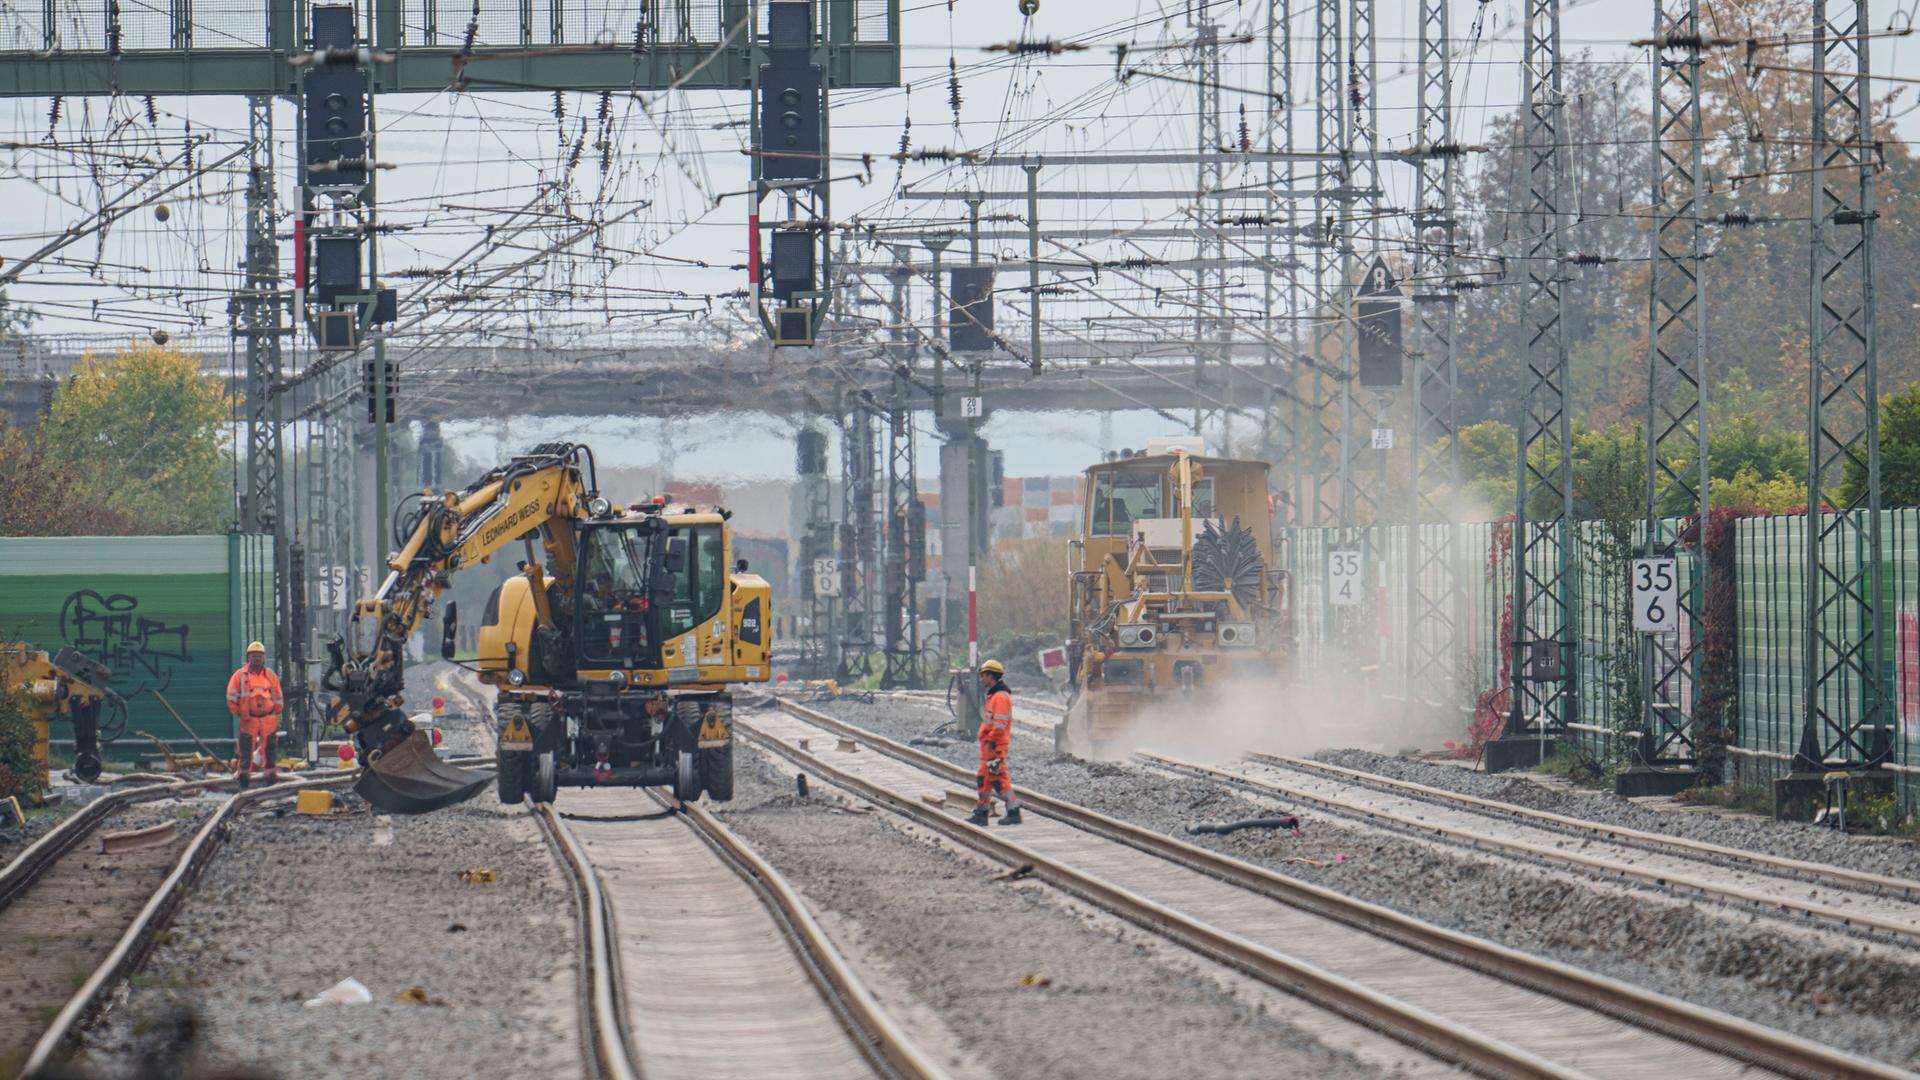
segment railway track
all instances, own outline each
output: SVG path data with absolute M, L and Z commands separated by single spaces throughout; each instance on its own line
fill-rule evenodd
M 564 813 L 547 803 L 534 810 L 582 898 L 587 1041 L 604 1075 L 615 1080 L 644 1076 L 755 1080 L 771 1075 L 930 1078 L 944 1075 L 888 1017 L 783 878 L 702 806 L 682 806 L 648 789 L 566 791 Z
M 970 802 L 970 772 L 792 702 L 778 702 L 780 712 L 737 718 L 737 729 L 796 766 L 949 835 L 1006 864 L 1030 866 L 1041 879 L 1247 973 L 1484 1075 L 1545 1077 L 1650 1075 L 1894 1077 L 1909 1072 L 1440 927 L 1039 794 L 1022 792 L 1030 822 L 1018 830 L 974 829 L 957 818 Z
M 56 1062 L 100 1008 L 112 990 L 138 967 L 157 935 L 168 924 L 183 897 L 223 845 L 241 811 L 254 804 L 292 796 L 305 789 L 346 787 L 356 774 L 343 770 L 339 774 L 310 779 L 295 779 L 238 792 L 220 804 L 194 832 L 105 955 L 66 1000 L 21 1062 L 21 1075 L 34 1077 Z M 24 893 L 31 880 L 46 874 L 59 862 L 59 856 L 24 852 L 6 872 L 31 875 L 15 894 Z M 156 798 L 231 786 L 230 778 L 172 784 L 143 793 Z M 91 822 L 68 822 L 76 832 L 89 832 L 113 815 L 104 812 Z M 70 853 L 85 835 L 59 839 L 51 832 L 42 842 L 54 841 Z
M 662 1080 L 674 1077 L 757 1080 L 773 1075 L 934 1079 L 945 1075 L 886 1014 L 783 876 L 702 806 L 680 804 L 656 791 L 625 789 L 565 790 L 554 804 L 537 805 L 531 811 L 574 888 L 581 925 L 579 1012 L 587 1056 L 606 1080 Z M 447 688 L 467 702 L 472 716 L 489 718 L 484 694 L 453 678 Z
M 1391 829 L 1578 870 L 1610 875 L 1650 887 L 1748 907 L 1765 913 L 1861 931 L 1908 946 L 1920 946 L 1920 881 L 1783 857 L 1654 832 L 1595 822 L 1302 758 L 1251 751 L 1233 766 L 1216 766 L 1142 750 L 1133 757 L 1152 767 L 1235 786 L 1262 795 L 1314 806 Z M 1022 708 L 1052 719 L 1064 716 L 1064 708 L 1029 700 Z M 1020 722 L 1022 727 L 1037 734 L 1050 729 L 1050 723 Z
M 1152 752 L 1138 752 L 1135 758 L 1164 770 L 1221 782 L 1296 805 L 1310 804 L 1338 815 L 1364 820 L 1392 830 L 1438 838 L 1451 843 L 1622 878 L 1647 886 L 1755 908 L 1763 912 L 1875 933 L 1906 945 L 1920 945 L 1920 882 L 1736 849 L 1682 838 L 1597 823 L 1303 759 L 1259 753 L 1229 767 L 1206 765 Z

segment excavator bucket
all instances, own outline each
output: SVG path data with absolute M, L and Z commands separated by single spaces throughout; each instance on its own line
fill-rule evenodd
M 433 749 L 428 734 L 417 731 L 364 768 L 353 789 L 377 810 L 391 814 L 422 814 L 464 801 L 476 795 L 494 779 L 493 772 L 468 770 L 441 761 Z

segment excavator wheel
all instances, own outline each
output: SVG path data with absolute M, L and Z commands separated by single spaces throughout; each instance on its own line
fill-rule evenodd
M 504 805 L 517 805 L 523 802 L 532 767 L 532 754 L 526 751 L 496 749 L 496 782 L 499 801 Z M 511 713 L 524 710 L 525 705 L 503 701 L 496 709 L 500 733 L 504 734 L 511 719 Z
M 557 757 L 555 751 L 549 750 L 530 754 L 530 774 L 529 793 L 535 803 L 552 803 L 557 793 Z M 552 719 L 550 703 L 542 701 L 529 706 L 528 724 L 536 734 L 536 743 Z
M 691 803 L 697 801 L 702 789 L 702 754 L 697 751 L 678 751 L 676 775 L 673 791 L 676 799 L 684 803 Z
M 535 803 L 552 803 L 557 793 L 557 767 L 556 756 L 553 751 L 546 751 L 533 756 L 529 793 Z
M 527 752 L 499 750 L 496 754 L 497 782 L 497 792 L 500 802 L 505 805 L 517 805 L 523 802 L 531 769 L 531 754 Z
M 730 740 L 724 747 L 698 750 L 698 770 L 704 791 L 714 802 L 727 802 L 733 798 L 734 778 L 733 761 L 734 743 Z

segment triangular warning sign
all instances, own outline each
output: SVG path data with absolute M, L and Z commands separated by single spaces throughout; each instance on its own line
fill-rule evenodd
M 1399 286 L 1399 282 L 1385 262 L 1384 256 L 1376 255 L 1361 281 L 1357 295 L 1363 297 L 1400 297 L 1404 295 Z

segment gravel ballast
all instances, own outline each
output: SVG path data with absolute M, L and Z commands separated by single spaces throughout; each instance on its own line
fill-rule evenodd
M 960 1077 L 1035 1076 L 1108 1080 L 1194 1075 L 1198 1061 L 1206 1075 L 1359 1077 L 1392 1074 L 1396 1061 L 1432 1065 L 1398 1045 L 1366 1063 L 1322 1045 L 1315 1037 L 1193 970 L 1200 961 L 1127 924 L 1074 915 L 1056 892 L 1034 881 L 994 881 L 1005 870 L 882 812 L 859 812 L 818 779 L 809 798 L 797 798 L 792 780 L 756 753 L 741 752 L 736 768 L 737 797 L 720 810 L 726 823 L 782 871 L 869 980 L 880 1000 L 919 1042 Z
M 1660 833 L 1768 854 L 1920 881 L 1920 844 L 1898 839 L 1839 835 L 1835 830 L 1803 823 L 1774 821 L 1752 815 L 1705 812 L 1685 813 L 1649 809 L 1612 793 L 1555 789 L 1525 778 L 1475 772 L 1457 767 L 1356 750 L 1338 750 L 1315 754 L 1316 759 L 1339 766 L 1602 823 Z
M 1448 927 L 1575 965 L 1858 1053 L 1910 1067 L 1920 1064 L 1920 1033 L 1909 1020 L 1920 1013 L 1920 964 L 1890 959 L 1886 948 L 1869 951 L 1842 938 L 1830 945 L 1785 932 L 1772 919 L 1707 904 L 1640 903 L 1618 886 L 1458 852 L 1305 812 L 1299 835 L 1253 829 L 1224 836 L 1188 836 L 1186 826 L 1199 820 L 1226 821 L 1270 815 L 1272 804 L 1243 798 L 1229 785 L 1056 755 L 1041 740 L 1022 737 L 1014 742 L 1010 769 L 1016 787 L 1025 786 Z M 872 705 L 843 700 L 813 706 L 901 742 L 926 735 L 944 719 L 944 711 L 882 700 Z M 970 769 L 978 760 L 973 743 L 955 741 L 922 748 Z
M 178 1009 L 190 1009 L 198 1018 L 197 1060 L 204 1065 L 290 1077 L 404 1076 L 421 1078 L 579 1074 L 573 897 L 531 818 L 484 795 L 467 803 L 419 817 L 319 819 L 270 810 L 248 813 L 177 913 L 122 1002 L 86 1039 L 86 1063 L 108 1075 L 130 1075 L 142 1054 L 164 1052 Z M 347 977 L 358 979 L 373 995 L 369 1004 L 311 1008 L 302 1004 Z M 492 883 L 464 883 L 459 875 L 468 870 L 492 870 Z

